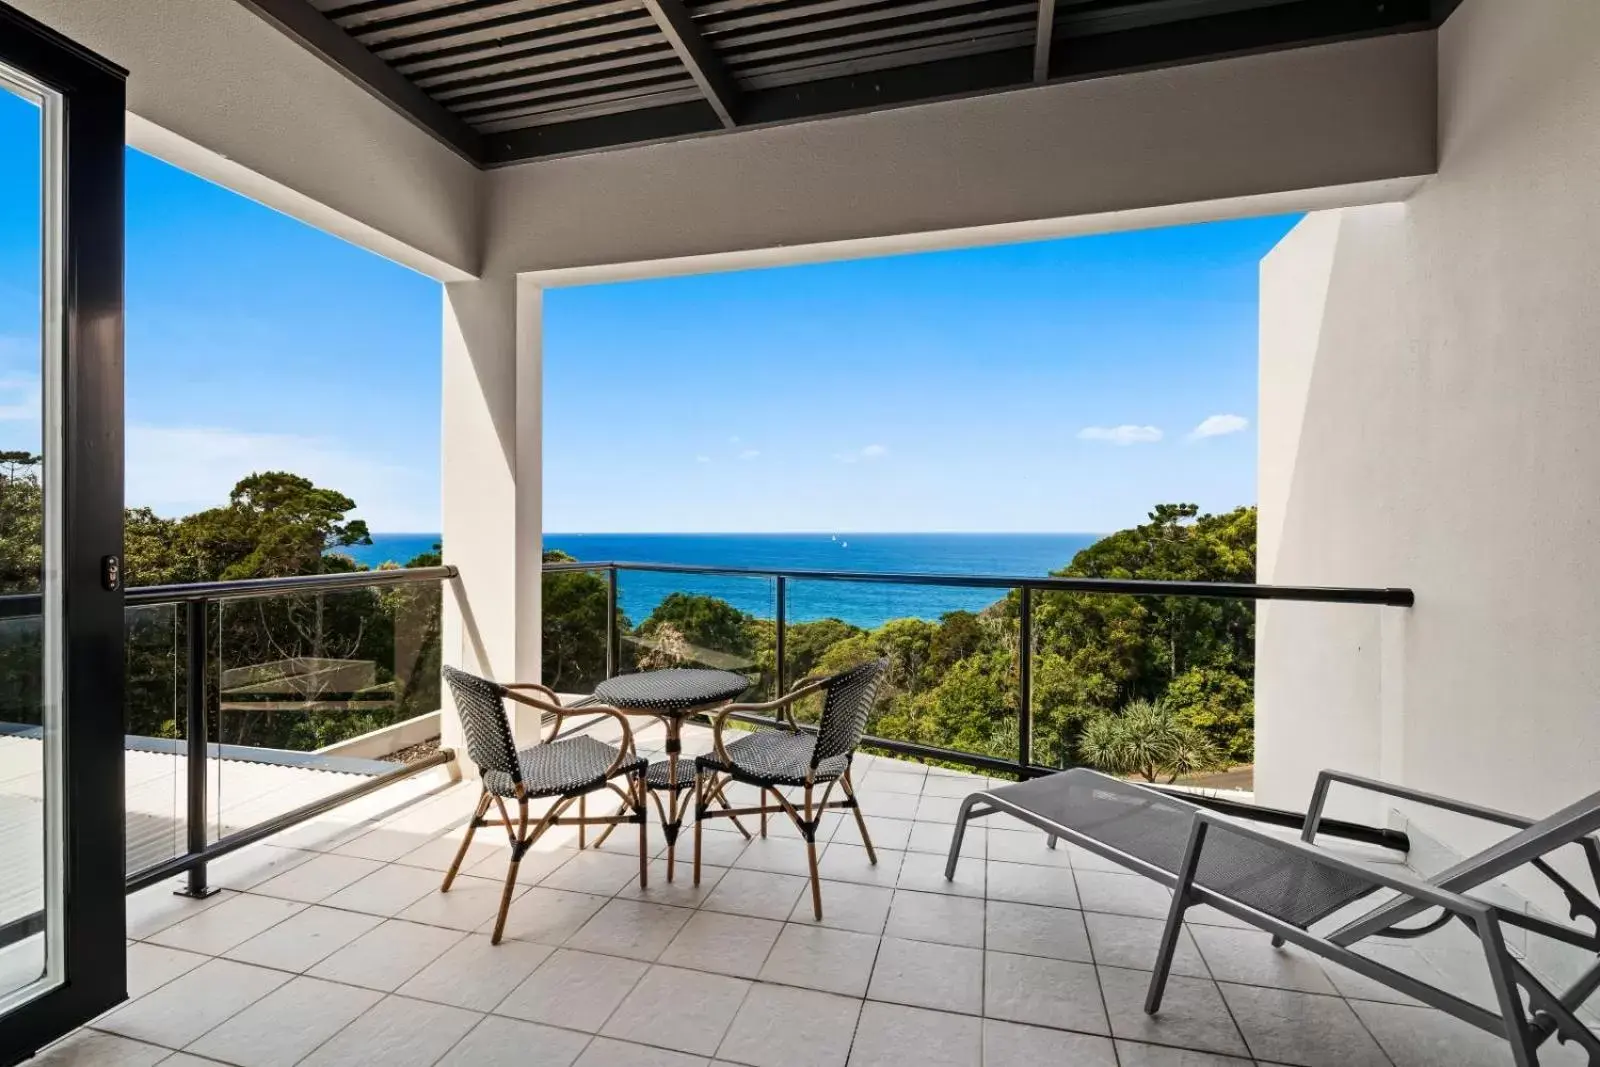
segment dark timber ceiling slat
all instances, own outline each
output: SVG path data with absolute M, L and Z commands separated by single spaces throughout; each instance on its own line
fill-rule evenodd
M 403 114 L 483 165 L 702 135 L 725 128 L 793 121 L 1285 48 L 1435 27 L 1453 11 L 1456 0 L 239 0 Z

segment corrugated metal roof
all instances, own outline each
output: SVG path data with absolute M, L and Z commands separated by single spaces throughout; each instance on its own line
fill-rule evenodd
M 1455 4 L 1449 0 L 241 0 L 305 39 L 321 34 L 304 22 L 307 14 L 356 42 L 432 100 L 393 102 L 459 148 L 465 143 L 482 164 L 712 132 L 731 126 L 793 120 L 1228 55 L 1435 25 Z M 308 41 L 336 62 L 347 42 Z M 370 71 L 352 73 L 371 83 Z

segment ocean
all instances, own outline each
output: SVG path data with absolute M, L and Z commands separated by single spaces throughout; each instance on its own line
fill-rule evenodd
M 562 550 L 580 560 L 713 565 L 759 569 L 841 570 L 886 573 L 991 574 L 1014 576 L 1043 576 L 1070 563 L 1075 553 L 1100 538 L 1092 533 L 1022 534 L 920 534 L 844 533 L 830 534 L 545 534 L 545 548 Z M 790 580 L 787 591 L 787 618 L 794 623 L 832 617 L 869 629 L 897 617 L 935 619 L 952 610 L 978 611 L 1002 597 L 1001 590 Z M 717 596 L 748 613 L 767 618 L 775 617 L 775 587 L 771 579 L 730 576 L 705 576 L 622 571 L 618 581 L 619 601 L 626 616 L 637 625 L 672 591 Z M 374 533 L 373 544 L 347 550 L 357 560 L 372 567 L 389 560 L 404 563 L 439 541 L 438 534 Z

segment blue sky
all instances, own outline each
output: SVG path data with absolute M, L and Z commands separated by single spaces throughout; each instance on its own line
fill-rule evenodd
M 1276 218 L 992 248 L 553 291 L 545 299 L 546 529 L 561 531 L 927 530 L 1105 531 L 1138 521 L 1156 501 L 1193 500 L 1212 510 L 1255 501 L 1256 264 L 1295 219 Z M 290 469 L 351 495 L 375 531 L 438 529 L 440 288 L 435 282 L 132 150 L 128 153 L 127 332 L 128 501 L 173 516 L 222 502 L 236 478 L 258 469 Z M 0 92 L 0 448 L 37 447 L 37 117 L 32 108 Z

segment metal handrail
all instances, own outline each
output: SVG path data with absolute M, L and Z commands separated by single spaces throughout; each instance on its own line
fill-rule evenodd
M 1409 607 L 1414 606 L 1414 591 L 1405 587 L 1328 587 L 1245 583 L 949 574 L 929 573 L 842 571 L 802 569 L 771 569 L 618 561 L 590 562 L 575 561 L 542 564 L 545 573 L 611 571 L 638 571 L 797 580 L 836 581 L 879 584 L 927 585 L 968 588 L 1029 589 L 1034 591 L 1147 596 L 1180 596 L 1222 599 L 1295 601 Z
M 980 772 L 1009 774 L 1026 779 L 1062 769 L 1032 761 L 1032 610 L 1037 592 L 1306 602 L 1410 608 L 1415 603 L 1413 590 L 1401 587 L 1338 587 L 1121 579 L 865 572 L 801 569 L 774 569 L 617 561 L 543 563 L 543 573 L 603 573 L 606 577 L 608 606 L 606 620 L 606 677 L 612 677 L 618 669 L 618 572 L 639 572 L 760 578 L 773 581 L 775 596 L 775 675 L 781 692 L 787 680 L 785 657 L 788 594 L 790 581 L 830 581 L 1006 590 L 1020 593 L 1018 672 L 1018 752 L 1012 759 L 868 735 L 861 745 L 909 757 L 959 764 Z M 1266 809 L 1226 799 L 1183 794 L 1191 802 L 1287 827 L 1298 827 L 1305 819 L 1304 813 Z M 1405 851 L 1409 844 L 1403 832 L 1342 822 L 1324 824 L 1331 835 Z M 779 722 L 756 715 L 737 713 L 731 717 L 751 725 L 772 726 Z

